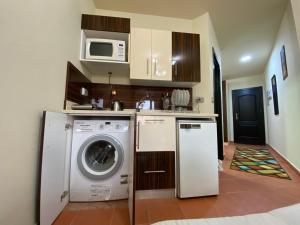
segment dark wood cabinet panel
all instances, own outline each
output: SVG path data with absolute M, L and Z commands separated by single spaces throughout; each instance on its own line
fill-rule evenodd
M 91 30 L 104 31 L 115 32 L 126 33 L 130 33 L 130 20 L 129 18 L 111 17 L 105 16 L 91 15 L 83 14 L 82 17 L 81 25 L 81 29 Z
M 200 36 L 199 34 L 172 32 L 172 56 L 173 60 L 172 73 L 172 77 L 173 81 L 186 82 L 200 82 L 201 78 L 200 67 Z
M 136 152 L 136 189 L 141 190 L 162 189 L 175 188 L 175 152 L 170 151 L 166 152 Z
M 83 87 L 88 89 L 91 82 L 85 75 L 70 62 L 68 60 L 67 65 L 67 74 L 66 79 L 65 92 L 64 109 L 66 109 L 66 101 L 68 100 L 79 104 L 83 104 L 89 102 L 89 101 L 88 97 L 82 96 L 80 93 L 80 89 Z

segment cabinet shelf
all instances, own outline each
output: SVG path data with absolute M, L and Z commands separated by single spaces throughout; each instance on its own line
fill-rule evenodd
M 108 72 L 117 73 L 121 73 L 119 72 L 125 73 L 123 74 L 129 73 L 129 62 L 119 61 L 98 60 L 94 60 L 80 59 L 80 61 L 86 68 L 91 74 L 97 74 L 101 73 L 102 74 L 107 74 Z
M 99 63 L 103 63 L 116 64 L 125 64 L 129 65 L 129 62 L 123 61 L 118 61 L 102 60 L 98 60 L 84 59 L 80 59 L 81 62 L 86 63 L 95 63 L 95 64 Z

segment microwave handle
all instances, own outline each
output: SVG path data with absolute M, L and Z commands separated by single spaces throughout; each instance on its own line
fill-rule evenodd
M 86 42 L 86 50 L 85 48 L 86 54 L 85 53 L 87 59 L 88 58 L 90 57 L 90 51 L 91 41 L 89 40 L 87 41 Z

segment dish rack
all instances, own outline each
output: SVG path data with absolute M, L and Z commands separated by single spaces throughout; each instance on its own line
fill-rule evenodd
M 171 96 L 172 109 L 179 111 L 182 111 L 187 109 L 190 99 L 190 94 L 188 90 L 174 89 Z

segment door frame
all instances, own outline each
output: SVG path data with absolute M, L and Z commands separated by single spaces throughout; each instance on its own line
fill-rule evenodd
M 263 141 L 265 143 L 258 143 L 259 145 L 261 144 L 265 145 L 267 142 L 266 117 L 266 110 L 264 98 L 264 88 L 261 84 L 260 86 L 247 87 L 243 88 L 232 89 L 231 92 L 231 97 L 232 107 L 231 105 L 232 113 L 231 118 L 232 118 L 233 138 L 234 143 L 238 143 L 237 140 L 236 136 L 235 117 L 235 106 L 234 91 L 243 90 L 255 89 L 259 89 L 261 92 L 261 97 L 262 113 L 263 114 L 261 119 L 263 123 L 262 126 L 264 130 L 263 136 L 264 134 Z
M 218 149 L 218 159 L 220 160 L 224 160 L 224 150 L 223 129 L 223 117 L 222 106 L 223 108 L 222 101 L 222 81 L 221 70 L 220 65 L 215 52 L 214 48 L 212 48 L 212 53 L 214 69 L 213 70 L 213 90 L 214 98 L 213 96 L 214 102 L 214 113 L 218 114 L 218 117 L 216 117 L 217 129 Z

